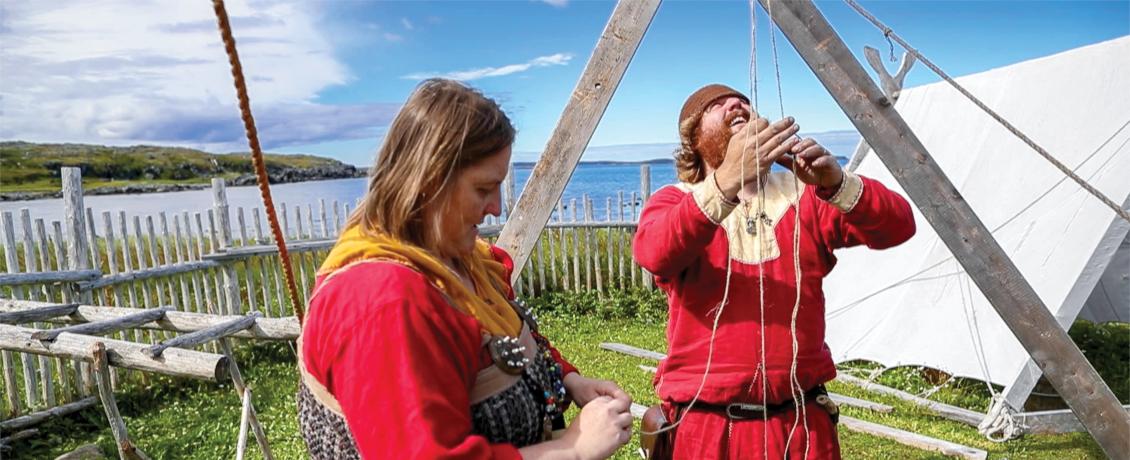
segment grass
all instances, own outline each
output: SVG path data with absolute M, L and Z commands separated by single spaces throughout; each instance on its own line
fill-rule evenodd
M 652 375 L 637 366 L 655 363 L 599 349 L 600 342 L 618 342 L 658 351 L 665 351 L 663 297 L 655 292 L 634 292 L 612 295 L 601 301 L 594 295 L 547 295 L 530 302 L 539 311 L 542 330 L 587 376 L 615 380 L 645 406 L 656 402 L 651 384 Z M 220 385 L 213 383 L 157 378 L 148 385 L 132 383 L 116 394 L 134 442 L 154 458 L 229 458 L 234 455 L 239 421 L 239 400 L 230 384 Z M 886 415 L 848 407 L 842 408 L 846 415 L 908 430 L 986 450 L 992 458 L 1061 460 L 1103 458 L 1100 450 L 1086 433 L 1051 436 L 1031 436 L 999 445 L 986 440 L 968 426 L 936 417 L 909 403 L 833 382 L 830 390 L 895 406 L 895 413 Z M 293 352 L 288 345 L 276 343 L 242 347 L 237 358 L 255 395 L 255 403 L 277 459 L 305 458 L 304 444 L 298 436 L 294 397 L 297 379 Z M 11 459 L 52 458 L 86 443 L 96 443 L 107 453 L 114 453 L 114 443 L 100 406 L 65 419 L 52 421 L 39 427 L 41 434 L 15 446 Z M 931 459 L 944 457 L 872 436 L 841 430 L 840 438 L 844 459 Z M 907 368 L 884 373 L 884 382 L 912 391 L 931 384 L 922 372 Z M 962 403 L 984 401 L 975 388 L 962 383 L 943 386 L 933 399 Z M 618 459 L 636 459 L 637 439 L 614 456 Z M 250 447 L 254 458 L 258 458 L 257 447 Z M 576 416 L 575 407 L 566 416 Z

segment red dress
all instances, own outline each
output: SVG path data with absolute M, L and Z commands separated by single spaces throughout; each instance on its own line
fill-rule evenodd
M 668 186 L 658 191 L 645 205 L 632 249 L 638 263 L 652 273 L 669 300 L 668 356 L 659 367 L 655 381 L 657 393 L 666 403 L 689 403 L 703 381 L 716 311 L 725 293 L 728 249 L 732 257 L 728 299 L 714 337 L 712 363 L 698 401 L 714 404 L 741 402 L 775 404 L 794 399 L 790 384 L 793 355 L 792 315 L 797 299 L 794 233 L 798 208 L 800 213 L 799 238 L 800 296 L 796 322 L 796 380 L 799 393 L 835 378 L 836 369 L 826 345 L 822 281 L 835 265 L 834 249 L 863 244 L 876 250 L 891 247 L 910 239 L 916 229 L 908 201 L 873 180 L 846 173 L 843 187 L 827 201 L 818 197 L 815 187 L 801 184 L 797 190 L 790 173 L 775 173 L 768 178 L 762 195 L 764 215 L 725 202 L 711 177 L 695 185 Z M 808 442 L 804 442 L 803 419 L 790 444 L 788 437 L 796 419 L 792 411 L 771 416 L 767 427 L 761 420 L 729 422 L 726 417 L 705 412 L 691 411 L 678 428 L 675 444 L 676 458 L 761 458 L 768 449 L 769 458 L 783 458 L 787 442 L 789 458 L 816 458 L 839 458 L 838 442 L 828 414 L 811 401 L 807 406 Z M 764 371 L 759 370 L 764 343 Z M 759 304 L 764 296 L 764 322 Z
M 481 343 L 480 323 L 473 317 L 455 309 L 421 273 L 393 262 L 359 262 L 333 275 L 332 283 L 320 276 L 304 325 L 302 347 L 305 369 L 330 391 L 340 406 L 362 458 L 444 459 L 521 458 L 516 447 L 509 444 L 493 444 L 472 432 L 470 393 L 478 371 L 495 364 Z M 513 263 L 503 250 L 493 247 L 494 257 L 512 271 Z M 552 349 L 554 359 L 562 365 L 563 375 L 577 370 Z

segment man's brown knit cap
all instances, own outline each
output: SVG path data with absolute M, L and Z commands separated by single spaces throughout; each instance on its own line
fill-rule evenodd
M 744 100 L 748 103 L 749 99 L 739 91 L 725 85 L 719 84 L 709 84 L 692 93 L 685 102 L 679 116 L 679 127 L 688 119 L 701 115 L 711 103 L 720 98 L 732 96 L 738 97 Z

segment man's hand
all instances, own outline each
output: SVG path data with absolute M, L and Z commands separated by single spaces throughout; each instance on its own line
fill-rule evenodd
M 743 185 L 756 182 L 758 177 L 765 177 L 773 163 L 789 152 L 796 142 L 795 135 L 800 128 L 790 116 L 771 124 L 765 119 L 759 117 L 749 122 L 730 139 L 725 158 L 714 174 L 720 190 L 727 199 L 734 200 Z
M 811 138 L 807 138 L 792 146 L 788 155 L 782 156 L 777 159 L 777 163 L 791 170 L 795 164 L 797 178 L 807 184 L 816 185 L 822 192 L 834 194 L 839 188 L 843 179 L 843 171 L 837 159 L 821 145 Z
M 583 376 L 578 373 L 570 373 L 562 380 L 568 393 L 578 405 L 583 407 L 590 401 L 602 396 L 606 396 L 614 399 L 626 401 L 630 404 L 631 400 L 630 396 L 619 387 L 616 383 L 606 380 L 591 379 Z

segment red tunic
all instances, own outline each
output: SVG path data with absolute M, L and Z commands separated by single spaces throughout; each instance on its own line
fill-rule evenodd
M 908 240 L 915 230 L 911 209 L 905 199 L 875 181 L 845 172 L 844 186 L 828 202 L 818 197 L 814 186 L 800 185 L 799 199 L 790 173 L 772 173 L 762 194 L 766 213 L 753 228 L 763 239 L 747 230 L 747 207 L 726 204 L 711 177 L 696 185 L 665 186 L 645 204 L 632 250 L 638 263 L 652 273 L 669 300 L 668 356 L 659 367 L 655 382 L 658 395 L 663 401 L 685 403 L 693 399 L 705 372 L 715 312 L 726 289 L 727 247 L 733 256 L 728 302 L 723 310 L 713 343 L 713 359 L 699 401 L 716 404 L 736 402 L 777 403 L 793 399 L 789 383 L 793 352 L 791 325 L 797 289 L 794 253 L 794 236 L 797 201 L 800 209 L 799 262 L 801 277 L 800 302 L 796 322 L 798 387 L 803 391 L 833 379 L 837 372 L 825 342 L 823 279 L 835 265 L 834 249 L 864 244 L 873 249 L 889 248 Z M 680 427 L 675 446 L 689 457 L 708 458 L 711 452 L 726 453 L 726 419 L 693 412 Z M 764 435 L 760 421 L 740 438 L 754 438 L 759 452 Z M 765 373 L 758 372 L 762 356 L 762 320 L 759 304 L 764 295 Z M 809 425 L 832 427 L 822 411 L 822 419 Z M 793 420 L 791 413 L 787 423 L 774 425 L 787 431 Z M 741 424 L 733 425 L 733 436 L 738 437 Z M 802 458 L 803 450 L 792 453 L 791 458 Z M 784 439 L 779 430 L 768 437 Z M 809 419 L 818 406 L 809 405 Z M 763 397 L 762 385 L 766 385 L 768 397 Z
M 392 262 L 365 262 L 344 269 L 322 288 L 325 278 L 318 278 L 303 332 L 303 353 L 306 369 L 333 394 L 340 405 L 362 458 L 427 458 L 438 459 L 521 458 L 516 447 L 508 444 L 490 444 L 485 438 L 472 434 L 470 392 L 478 372 L 494 363 L 481 344 L 480 324 L 471 316 L 456 310 L 421 273 Z M 502 249 L 492 248 L 495 256 L 511 272 L 514 263 Z M 577 370 L 555 350 L 551 351 L 566 375 Z

